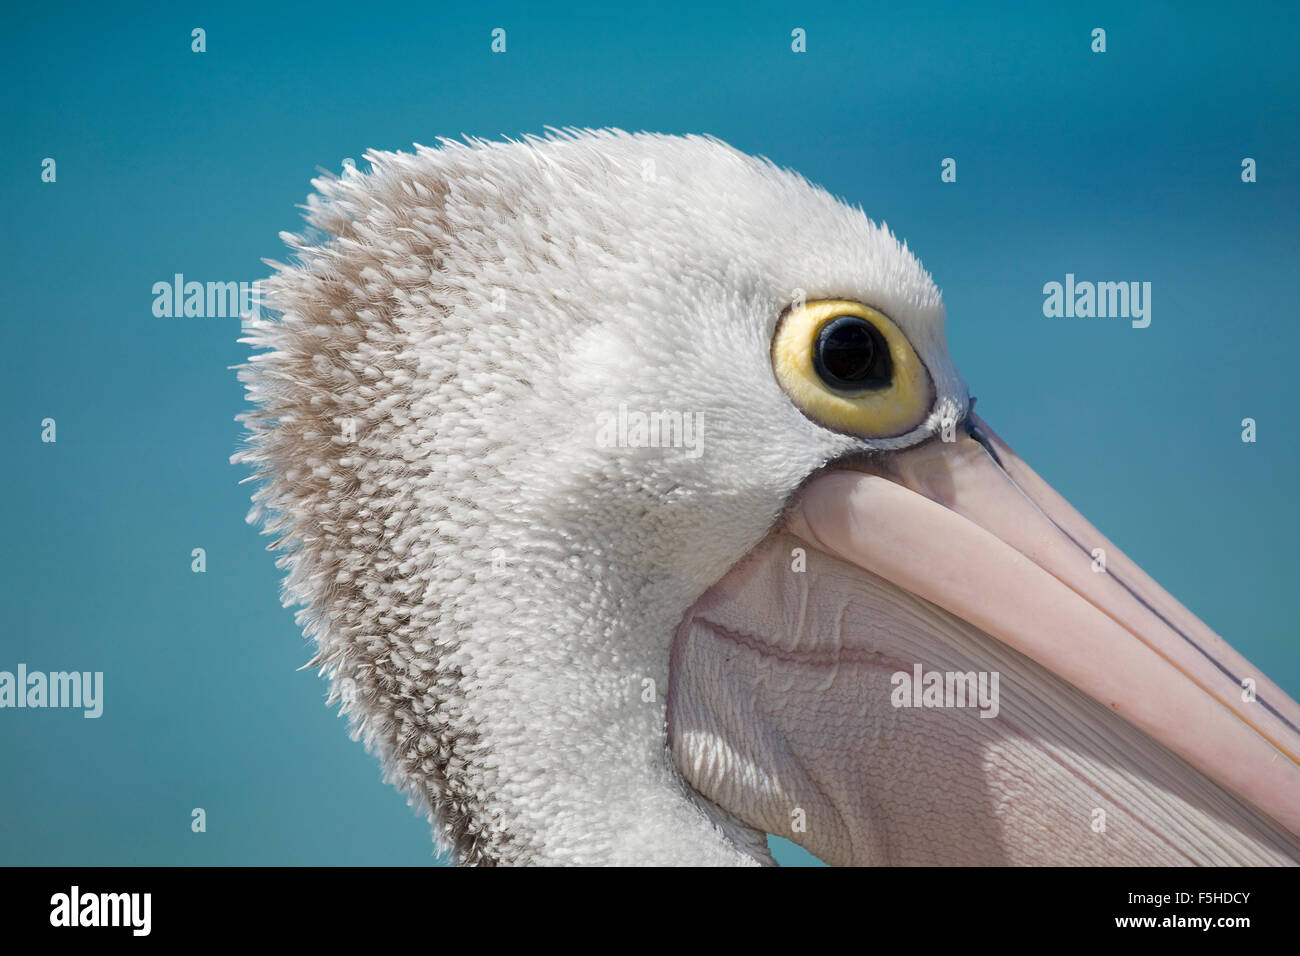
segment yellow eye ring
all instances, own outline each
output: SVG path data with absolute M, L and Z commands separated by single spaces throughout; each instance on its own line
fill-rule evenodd
M 905 336 L 889 318 L 870 306 L 847 300 L 823 300 L 790 307 L 779 320 L 772 342 L 772 361 L 777 380 L 803 414 L 832 430 L 869 438 L 901 436 L 922 423 L 933 401 L 933 388 L 929 375 Z M 834 372 L 847 373 L 847 379 Z

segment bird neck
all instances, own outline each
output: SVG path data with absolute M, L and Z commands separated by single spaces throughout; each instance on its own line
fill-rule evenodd
M 500 676 L 471 683 L 478 732 L 474 752 L 453 784 L 473 808 L 483 862 L 566 864 L 677 865 L 738 865 L 769 861 L 764 835 L 740 823 L 689 789 L 673 764 L 665 742 L 665 697 L 669 685 L 668 648 L 677 620 L 652 613 L 630 628 L 594 612 L 598 597 L 557 608 L 552 590 L 525 599 L 515 592 L 509 612 L 466 638 L 481 649 L 483 674 Z M 510 648 L 504 662 L 487 649 Z

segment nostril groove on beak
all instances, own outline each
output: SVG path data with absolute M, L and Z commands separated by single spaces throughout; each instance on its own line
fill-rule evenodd
M 1002 471 L 1006 471 L 1001 460 L 988 437 L 981 431 L 973 419 L 973 415 L 976 399 L 972 397 L 969 404 L 969 409 L 966 417 L 963 421 L 963 425 L 970 438 L 980 444 Z

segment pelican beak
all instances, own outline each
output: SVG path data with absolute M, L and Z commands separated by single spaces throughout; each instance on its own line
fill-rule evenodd
M 1295 835 L 1300 835 L 1300 707 L 1101 535 L 973 414 L 954 442 L 935 441 L 818 475 L 806 486 L 789 515 L 788 530 L 812 546 L 930 602 L 1031 659 L 1182 758 L 1195 769 Z

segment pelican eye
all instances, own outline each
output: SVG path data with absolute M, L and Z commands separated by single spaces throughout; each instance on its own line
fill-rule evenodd
M 887 344 L 878 329 L 870 321 L 855 315 L 843 315 L 832 319 L 824 325 L 818 335 L 814 353 L 814 366 L 819 376 L 831 388 L 846 391 L 887 388 L 892 376 L 892 365 Z
M 778 322 L 771 346 L 772 367 L 781 386 L 804 415 L 827 428 L 865 438 L 882 438 L 902 435 L 921 425 L 934 401 L 933 386 L 927 371 L 906 336 L 886 315 L 867 305 L 848 300 L 821 300 L 787 308 Z

